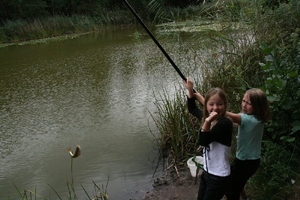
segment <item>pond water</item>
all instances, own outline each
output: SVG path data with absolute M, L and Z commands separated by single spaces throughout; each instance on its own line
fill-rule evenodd
M 123 29 L 101 33 L 85 35 L 71 39 L 43 44 L 11 46 L 0 49 L 0 177 L 0 199 L 18 199 L 19 195 L 16 188 L 23 194 L 24 189 L 34 191 L 39 195 L 51 199 L 57 199 L 57 192 L 62 199 L 66 199 L 69 190 L 67 183 L 71 184 L 73 178 L 76 195 L 80 199 L 87 199 L 85 189 L 90 196 L 96 195 L 93 181 L 102 189 L 108 182 L 107 191 L 110 199 L 142 199 L 146 191 L 152 190 L 153 175 L 156 164 L 157 151 L 153 142 L 153 134 L 157 133 L 156 127 L 149 113 L 155 114 L 156 108 L 154 104 L 156 94 L 166 91 L 171 94 L 181 82 L 179 76 L 147 35 L 139 35 L 135 29 L 128 30 Z M 75 150 L 76 145 L 81 145 L 82 155 L 74 159 L 71 172 L 71 159 L 66 148 L 71 147 Z

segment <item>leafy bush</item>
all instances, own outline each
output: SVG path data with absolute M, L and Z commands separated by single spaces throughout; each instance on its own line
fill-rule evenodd
M 239 112 L 241 97 L 247 88 L 258 87 L 265 91 L 271 103 L 272 120 L 267 125 L 265 130 L 260 169 L 250 180 L 247 186 L 250 190 L 249 196 L 258 199 L 294 199 L 298 195 L 291 193 L 299 187 L 299 168 L 300 146 L 299 142 L 300 130 L 300 87 L 300 68 L 300 29 L 299 25 L 300 13 L 299 8 L 300 2 L 296 0 L 290 0 L 288 4 L 282 3 L 275 9 L 267 9 L 260 4 L 265 1 L 255 1 L 251 7 L 241 9 L 238 3 L 222 7 L 223 12 L 219 13 L 221 18 L 226 19 L 230 16 L 243 22 L 237 31 L 232 30 L 230 26 L 220 31 L 212 31 L 201 32 L 194 38 L 199 38 L 196 43 L 198 47 L 191 47 L 198 49 L 204 46 L 200 41 L 211 38 L 206 55 L 210 56 L 208 62 L 201 62 L 205 67 L 201 66 L 201 73 L 198 78 L 201 82 L 201 91 L 206 91 L 211 87 L 220 87 L 224 88 L 229 97 L 230 106 L 232 111 Z M 170 112 L 182 112 L 182 109 L 175 109 Z M 172 130 L 168 129 L 169 138 L 173 134 Z M 251 29 L 244 29 L 246 23 Z M 180 149 L 185 146 L 176 146 Z M 173 107 L 172 102 L 168 106 Z M 169 122 L 166 118 L 163 122 Z
M 251 192 L 253 198 L 260 200 L 269 199 L 267 200 L 284 199 L 288 199 L 291 195 L 293 188 L 294 181 L 297 179 L 298 174 L 294 172 L 293 166 L 299 166 L 299 162 L 294 155 L 290 153 L 288 149 L 279 144 L 274 143 L 270 141 L 264 141 L 262 147 L 262 151 L 261 164 L 259 169 L 257 173 L 250 179 L 249 184 L 250 184 L 249 188 Z
M 271 107 L 273 114 L 273 119 L 268 128 L 268 136 L 275 141 L 280 140 L 287 142 L 294 142 L 297 138 L 299 141 L 300 127 L 300 109 L 299 105 L 300 97 L 300 92 L 299 88 L 300 78 L 299 72 L 300 68 L 300 36 L 299 38 L 300 29 L 296 29 L 294 32 L 287 36 L 283 44 L 279 47 L 274 45 L 273 47 L 262 43 L 261 48 L 265 55 L 265 63 L 261 63 L 266 77 L 264 88 L 270 101 L 272 102 Z

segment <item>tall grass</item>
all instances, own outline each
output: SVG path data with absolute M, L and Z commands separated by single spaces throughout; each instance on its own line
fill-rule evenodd
M 292 199 L 299 198 L 299 194 L 293 194 L 300 187 L 298 182 L 300 173 L 298 167 L 300 163 L 299 124 L 299 107 L 294 103 L 299 102 L 299 53 L 299 33 L 300 5 L 297 0 L 290 0 L 289 4 L 281 4 L 275 9 L 269 9 L 262 6 L 263 1 L 235 1 L 225 2 L 222 6 L 215 4 L 206 9 L 205 13 L 212 17 L 211 23 L 221 23 L 220 29 L 203 29 L 196 27 L 199 31 L 193 34 L 193 44 L 189 45 L 192 50 L 186 55 L 190 58 L 198 58 L 205 55 L 205 59 L 196 59 L 200 73 L 191 75 L 201 82 L 195 82 L 195 88 L 201 89 L 197 91 L 206 91 L 211 87 L 222 87 L 228 95 L 230 104 L 229 109 L 234 112 L 239 112 L 241 99 L 246 89 L 254 87 L 269 89 L 268 97 L 273 99 L 272 113 L 278 113 L 273 118 L 273 124 L 266 126 L 264 142 L 262 148 L 261 166 L 259 171 L 251 178 L 247 187 L 251 197 L 255 199 Z M 196 130 L 192 138 L 197 138 L 197 131 L 199 124 L 182 123 L 189 121 L 186 111 L 185 95 L 179 91 L 172 100 L 167 95 L 159 96 L 160 101 L 156 101 L 159 115 L 155 120 L 161 135 L 161 142 L 160 147 L 164 149 L 169 147 L 170 153 L 164 153 L 172 157 L 173 161 L 176 161 L 175 165 L 186 159 L 186 154 L 196 154 L 196 139 L 190 140 L 193 144 L 182 145 L 184 141 L 188 141 L 186 136 L 192 130 Z M 263 48 L 270 54 L 263 55 L 260 47 L 265 43 L 269 43 L 270 47 Z M 280 116 L 287 116 L 285 122 L 287 129 L 283 129 L 278 125 L 282 125 Z M 205 49 L 206 54 L 199 55 L 199 49 Z M 187 67 L 194 68 L 193 62 Z M 267 62 L 266 66 L 261 62 Z M 284 94 L 289 94 L 288 98 Z
M 158 145 L 160 145 L 160 149 L 166 158 L 169 155 L 164 153 L 167 151 L 171 153 L 174 164 L 181 160 L 182 154 L 187 158 L 194 154 L 197 147 L 198 136 L 199 121 L 188 113 L 186 103 L 182 98 L 182 93 L 176 94 L 172 97 L 165 92 L 158 97 L 156 97 L 155 105 L 156 105 L 158 110 L 155 116 L 153 114 L 152 116 L 161 134 L 159 137 Z
M 108 200 L 109 198 L 107 191 L 108 184 L 109 180 L 109 176 L 105 188 L 103 184 L 101 188 L 93 181 L 92 180 L 94 187 L 95 191 L 95 195 L 89 195 L 85 188 L 81 185 L 81 186 L 89 200 Z M 74 158 L 72 156 L 71 159 L 71 166 L 70 164 L 71 172 L 71 182 L 69 182 L 67 178 L 66 181 L 67 186 L 68 190 L 67 193 L 68 191 L 67 199 L 70 200 L 76 200 L 80 199 L 76 194 L 75 186 L 73 170 L 73 162 Z M 17 192 L 22 200 L 30 200 L 41 199 L 47 200 L 47 197 L 45 197 L 41 195 L 39 195 L 35 188 L 35 191 L 24 189 L 22 193 L 19 188 L 14 184 L 15 187 Z M 49 185 L 49 186 L 55 194 L 59 200 L 62 200 L 66 198 L 62 198 L 53 186 Z M 8 199 L 10 200 L 9 196 Z
M 25 20 L 7 21 L 2 24 L 4 24 L 0 29 L 0 44 L 9 43 L 18 43 L 30 40 L 35 40 L 55 37 L 74 34 L 79 34 L 98 31 L 115 26 L 127 25 L 131 24 L 135 22 L 133 17 L 130 13 L 119 9 L 115 9 L 117 10 L 112 10 L 98 13 L 94 16 L 78 15 L 67 16 L 63 15 L 59 15 L 42 18 L 38 18 L 33 20 Z
M 164 35 L 170 33 L 174 34 L 177 30 L 193 30 L 187 33 L 193 38 L 183 46 L 180 39 L 172 41 L 180 43 L 176 45 L 172 48 L 179 49 L 180 59 L 176 60 L 185 64 L 184 73 L 194 80 L 196 90 L 203 94 L 211 87 L 221 87 L 227 92 L 230 104 L 229 109 L 235 112 L 239 112 L 241 99 L 245 90 L 251 85 L 247 79 L 245 74 L 253 75 L 256 68 L 252 66 L 248 66 L 244 63 L 250 63 L 254 52 L 248 47 L 254 44 L 252 35 L 246 30 L 248 25 L 241 23 L 237 24 L 236 22 L 231 23 L 225 22 L 220 24 L 219 21 L 226 21 L 223 19 L 216 19 L 209 21 L 198 22 L 189 21 L 185 23 L 171 23 L 170 26 L 166 23 L 158 28 L 158 32 Z M 198 154 L 202 154 L 198 150 L 198 132 L 202 122 L 189 114 L 187 110 L 185 88 L 180 88 L 174 97 L 170 97 L 166 92 L 157 97 L 155 103 L 158 110 L 157 117 L 153 117 L 155 121 L 160 133 L 159 145 L 162 153 L 171 159 L 173 166 L 184 164 L 189 157 Z M 205 14 L 213 12 L 208 9 L 217 9 L 219 5 L 206 5 Z M 258 77 L 252 76 L 252 80 L 254 79 L 261 80 L 257 74 Z

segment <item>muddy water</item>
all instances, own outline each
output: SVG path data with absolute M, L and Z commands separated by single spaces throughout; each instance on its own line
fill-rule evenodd
M 156 133 L 156 128 L 149 113 L 155 113 L 154 93 L 159 93 L 165 90 L 172 93 L 180 80 L 175 72 L 149 37 L 136 34 L 136 30 L 120 30 L 86 35 L 63 41 L 31 45 L 11 46 L 0 49 L 0 199 L 15 199 L 19 197 L 16 187 L 23 193 L 24 189 L 36 191 L 38 195 L 51 199 L 58 199 L 57 194 L 64 200 L 68 195 L 69 191 L 67 181 L 70 185 L 73 179 L 76 194 L 79 199 L 87 198 L 83 186 L 91 197 L 97 193 L 94 188 L 94 182 L 101 188 L 108 184 L 107 191 L 111 199 L 142 199 L 146 192 L 152 189 L 153 174 L 155 165 L 156 151 L 153 144 L 153 133 Z M 72 161 L 66 149 L 71 146 L 74 151 L 77 144 L 82 147 L 82 155 Z

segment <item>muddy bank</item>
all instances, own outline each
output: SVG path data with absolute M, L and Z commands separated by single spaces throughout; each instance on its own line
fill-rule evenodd
M 182 167 L 179 169 L 175 170 L 174 168 L 167 171 L 164 175 L 159 178 L 156 179 L 153 184 L 154 188 L 154 189 L 147 194 L 144 198 L 144 200 L 193 200 L 197 199 L 197 195 L 199 186 L 199 183 L 200 177 L 198 176 L 196 184 L 195 181 L 196 178 L 191 176 L 190 171 L 188 167 Z

